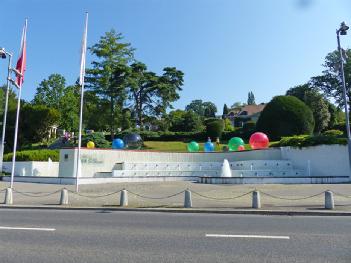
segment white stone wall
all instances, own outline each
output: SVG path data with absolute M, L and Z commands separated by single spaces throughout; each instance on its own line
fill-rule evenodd
M 350 171 L 348 155 L 348 149 L 346 145 L 320 145 L 317 146 L 301 148 L 284 147 L 282 150 L 282 155 L 284 159 L 290 159 L 292 162 L 295 168 L 302 169 L 307 169 L 308 165 L 308 161 L 310 161 L 310 176 L 351 176 Z
M 129 162 L 222 162 L 225 158 L 230 162 L 246 160 L 279 160 L 283 159 L 291 161 L 294 168 L 302 170 L 307 170 L 308 159 L 310 162 L 310 176 L 350 176 L 347 146 L 339 145 L 321 145 L 317 146 L 304 148 L 293 148 L 287 147 L 281 148 L 272 148 L 264 150 L 222 153 L 171 153 L 163 152 L 114 150 L 102 149 L 82 149 L 82 177 L 97 177 L 98 173 L 105 172 L 109 173 L 116 168 L 116 163 Z M 76 173 L 76 164 L 75 157 L 77 154 L 77 149 L 62 149 L 60 152 L 60 160 L 59 177 L 75 177 Z
M 53 177 L 58 177 L 59 175 L 59 162 L 50 162 L 28 161 L 24 161 L 26 162 L 17 161 L 15 167 L 15 176 L 32 176 Z M 4 162 L 3 164 L 3 168 L 6 173 L 11 173 L 12 163 L 13 162 Z
M 251 159 L 254 160 L 277 160 L 281 159 L 281 153 L 280 149 L 272 149 L 257 151 L 229 152 L 225 153 L 174 153 L 162 152 L 140 151 L 97 149 L 81 149 L 82 169 L 82 177 L 93 177 L 100 172 L 112 172 L 115 168 L 115 163 L 130 162 L 223 162 L 224 158 L 231 162 Z M 77 154 L 77 149 L 62 149 L 60 152 L 60 167 L 59 176 L 64 177 L 75 177 L 76 162 L 75 158 Z

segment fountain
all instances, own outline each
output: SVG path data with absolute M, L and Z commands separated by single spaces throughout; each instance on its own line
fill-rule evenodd
M 224 159 L 222 167 L 221 174 L 220 176 L 223 177 L 232 177 L 232 175 L 230 165 L 227 159 Z

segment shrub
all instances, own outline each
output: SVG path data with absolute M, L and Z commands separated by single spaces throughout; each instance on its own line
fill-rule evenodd
M 317 136 L 302 135 L 298 136 L 286 137 L 283 138 L 278 142 L 271 144 L 270 147 L 281 147 L 285 146 L 300 147 L 304 147 L 320 145 L 343 144 L 343 145 L 347 144 L 347 139 L 345 138 L 339 138 L 331 136 L 319 135 Z
M 93 141 L 95 145 L 96 148 L 111 148 L 111 143 L 105 139 L 105 137 L 103 133 L 98 132 L 94 132 L 94 133 L 82 136 L 82 147 L 86 147 L 86 146 L 89 141 Z
M 49 150 L 45 149 L 47 150 L 31 150 L 17 151 L 16 154 L 16 161 L 48 161 L 49 157 L 52 161 L 59 161 L 59 150 Z M 12 161 L 12 159 L 13 154 L 9 153 L 4 155 L 4 161 Z
M 343 131 L 337 130 L 331 129 L 333 130 L 328 130 L 323 132 L 323 135 L 327 136 L 340 137 L 345 133 L 341 132 Z
M 213 121 L 206 124 L 206 132 L 208 137 L 215 138 L 221 138 L 221 136 L 223 132 L 224 128 L 224 124 L 222 119 L 216 119 L 218 120 L 213 120 Z
M 314 127 L 314 121 L 312 111 L 301 101 L 295 97 L 291 96 L 277 96 L 272 99 L 267 105 L 261 114 L 256 125 L 256 130 L 266 133 L 271 139 L 275 140 L 285 136 L 288 136 L 305 134 L 309 135 L 312 134 Z

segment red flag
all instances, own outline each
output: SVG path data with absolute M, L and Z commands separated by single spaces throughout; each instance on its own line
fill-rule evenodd
M 23 28 L 22 38 L 21 43 L 21 47 L 20 51 L 19 58 L 16 65 L 16 70 L 21 74 L 17 74 L 17 78 L 16 83 L 17 83 L 19 87 L 21 87 L 24 79 L 24 73 L 26 69 L 26 40 L 27 22 L 27 18 L 25 21 L 25 24 Z

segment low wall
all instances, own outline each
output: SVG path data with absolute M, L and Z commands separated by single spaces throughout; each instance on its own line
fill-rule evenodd
M 18 161 L 20 162 L 16 162 L 15 169 L 15 176 L 25 176 L 46 177 L 58 177 L 59 175 L 59 162 L 50 162 L 28 161 L 22 162 Z M 3 170 L 7 173 L 11 173 L 12 163 L 13 162 L 3 162 Z
M 301 148 L 285 147 L 281 148 L 282 152 L 282 156 L 284 159 L 288 159 L 292 161 L 294 167 L 300 169 L 308 169 L 308 161 L 310 164 L 310 176 L 347 176 L 351 176 L 349 164 L 349 160 L 348 147 L 345 145 L 320 145 L 318 146 L 307 147 Z
M 87 149 L 85 148 L 81 150 L 82 173 L 82 177 L 95 177 L 98 173 L 105 172 L 112 172 L 112 170 L 116 169 L 116 163 L 129 162 L 223 162 L 224 159 L 228 159 L 229 162 L 247 160 L 277 160 L 281 159 L 281 149 L 271 149 L 256 151 L 228 152 L 222 153 L 186 153 L 188 152 L 180 153 L 159 152 L 145 151 L 113 150 L 109 149 Z M 59 177 L 76 177 L 76 165 L 77 149 L 60 149 L 60 160 Z

